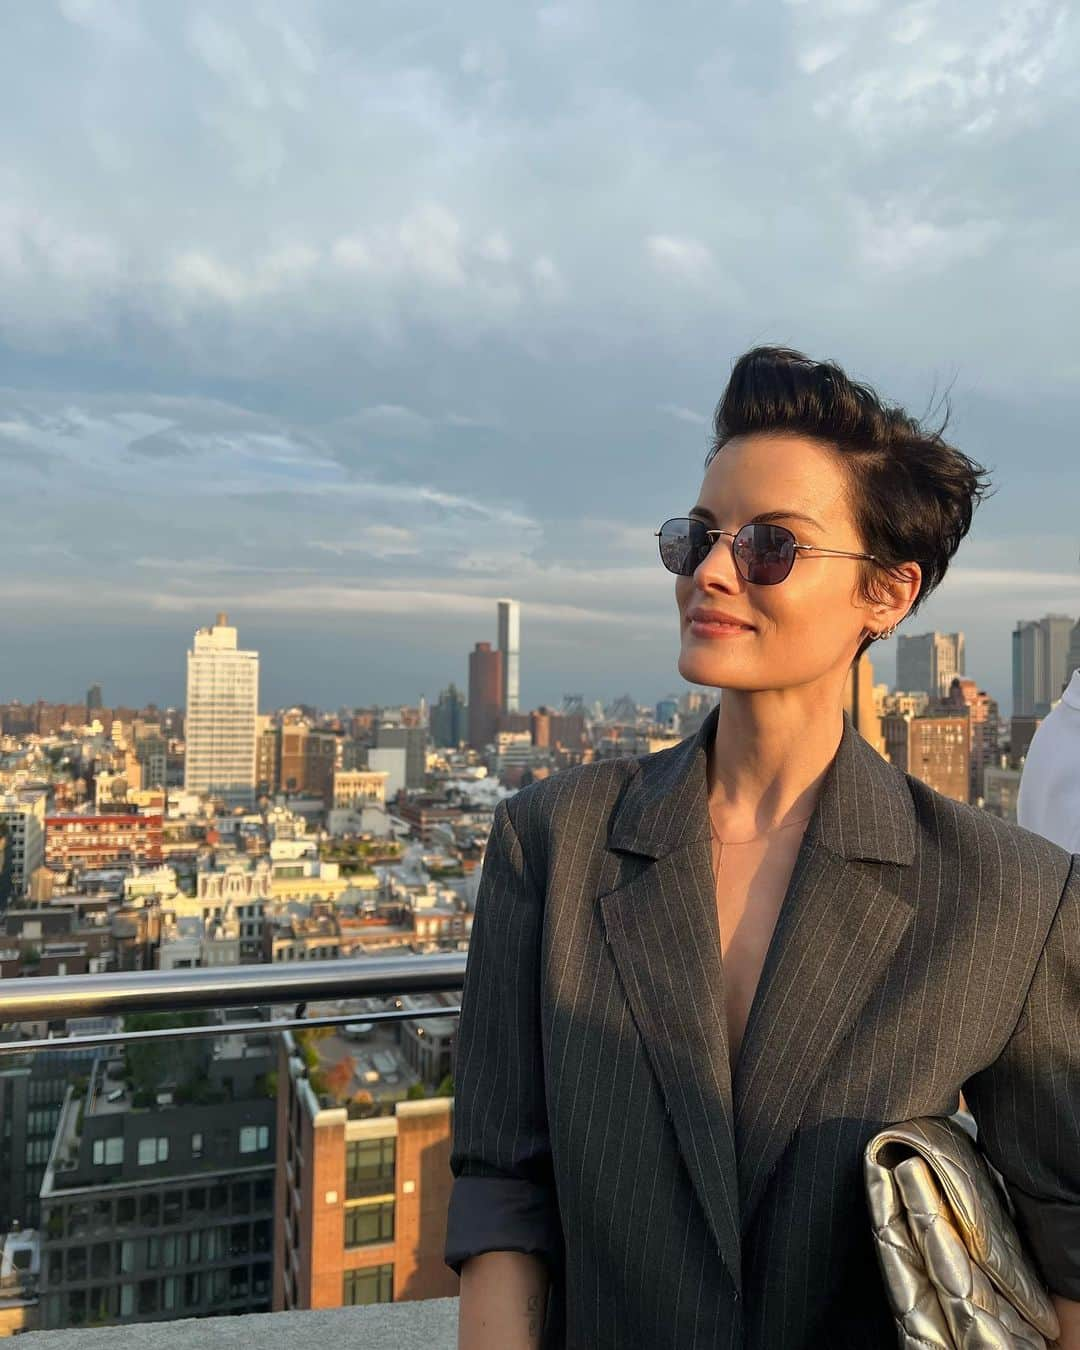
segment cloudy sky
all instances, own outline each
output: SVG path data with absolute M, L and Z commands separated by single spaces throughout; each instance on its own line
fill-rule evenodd
M 522 706 L 628 693 L 645 702 L 682 689 L 672 578 L 658 564 L 652 530 L 697 495 L 711 414 L 736 355 L 757 342 L 780 341 L 835 360 L 920 414 L 950 390 L 953 441 L 991 468 L 995 485 L 949 575 L 910 630 L 964 629 L 969 671 L 1010 709 L 1010 632 L 1017 618 L 1080 611 L 1077 314 L 1080 310 L 1080 36 L 1067 4 L 1040 0 L 714 0 L 657 7 L 627 0 L 540 5 L 415 0 L 7 1 L 0 64 L 0 447 L 5 533 L 0 697 L 76 699 L 97 679 L 110 702 L 182 702 L 185 652 L 193 630 L 223 608 L 263 658 L 262 704 L 408 702 L 467 679 L 467 650 L 495 634 L 495 598 L 522 601 Z M 895 679 L 894 641 L 875 648 L 878 677 Z

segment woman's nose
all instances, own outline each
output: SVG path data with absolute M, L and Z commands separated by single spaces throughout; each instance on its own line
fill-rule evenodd
M 725 534 L 719 536 L 713 540 L 712 546 L 695 570 L 694 577 L 696 583 L 703 591 L 709 585 L 722 584 L 737 590 L 742 580 L 735 562 L 731 537 Z

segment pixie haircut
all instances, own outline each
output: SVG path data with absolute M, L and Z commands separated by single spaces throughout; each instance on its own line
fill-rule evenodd
M 943 579 L 949 563 L 969 529 L 975 505 L 991 492 L 985 469 L 942 438 L 949 416 L 948 402 L 940 427 L 929 429 L 899 407 L 885 403 L 870 386 L 853 381 L 834 361 L 813 361 L 798 351 L 778 346 L 757 346 L 738 358 L 716 410 L 706 468 L 731 438 L 756 433 L 793 433 L 825 443 L 837 456 L 846 480 L 848 500 L 862 549 L 881 561 L 858 560 L 860 598 L 871 604 L 889 600 L 883 576 L 902 577 L 902 564 L 914 561 L 922 567 L 921 587 L 907 613 L 912 615 Z M 875 640 L 866 636 L 854 660 Z

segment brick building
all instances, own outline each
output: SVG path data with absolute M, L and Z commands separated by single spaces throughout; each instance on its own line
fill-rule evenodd
M 120 863 L 159 864 L 162 860 L 162 816 L 158 814 L 131 814 L 119 813 L 55 815 L 45 817 L 45 864 L 55 871 L 65 871 L 73 867 L 96 868 Z
M 348 1105 L 323 1106 L 313 1090 L 304 1062 L 291 1035 L 283 1033 L 278 1072 L 278 1147 L 273 1310 L 306 1309 L 454 1296 L 459 1282 L 443 1259 L 452 1173 L 449 1167 L 452 1097 L 396 1101 L 393 1114 L 356 1118 Z

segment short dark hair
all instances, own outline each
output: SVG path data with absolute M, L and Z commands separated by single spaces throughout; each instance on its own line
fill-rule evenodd
M 947 398 L 942 422 L 932 430 L 894 404 L 886 404 L 870 386 L 854 381 L 833 361 L 813 361 L 798 351 L 780 346 L 757 346 L 738 358 L 714 415 L 712 440 L 705 461 L 706 467 L 731 438 L 747 434 L 789 432 L 822 441 L 837 453 L 846 476 L 853 516 L 863 549 L 881 561 L 860 560 L 859 586 L 864 600 L 877 603 L 887 598 L 876 584 L 883 572 L 899 575 L 900 564 L 916 560 L 923 571 L 920 589 L 907 614 L 912 614 L 942 581 L 950 561 L 970 527 L 974 506 L 991 492 L 986 469 L 942 438 L 950 416 Z M 872 643 L 873 637 L 863 639 L 855 659 Z

